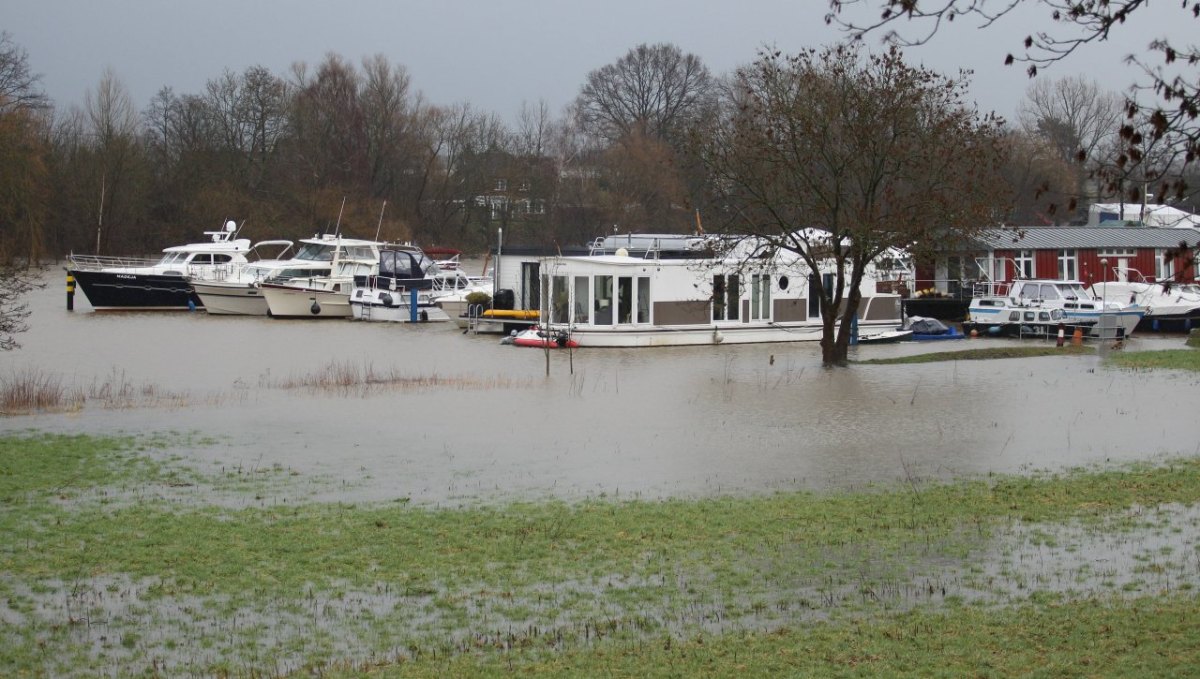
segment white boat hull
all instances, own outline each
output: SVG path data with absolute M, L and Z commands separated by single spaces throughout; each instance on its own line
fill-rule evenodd
M 625 327 L 608 329 L 593 327 L 572 329 L 569 334 L 579 347 L 645 347 L 713 345 L 818 341 L 822 338 L 822 327 L 818 324 L 748 324 L 695 326 L 690 327 L 666 326 Z M 896 330 L 897 321 L 886 321 L 877 323 L 859 322 L 859 336 Z
M 244 315 L 267 316 L 269 308 L 265 298 L 257 286 L 246 283 L 233 284 L 212 282 L 202 283 L 193 281 L 192 288 L 204 304 L 204 309 L 211 315 Z
M 349 292 L 290 287 L 264 284 L 261 288 L 271 316 L 279 318 L 350 318 Z

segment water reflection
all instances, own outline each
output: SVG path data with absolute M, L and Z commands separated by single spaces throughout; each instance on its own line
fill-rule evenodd
M 51 276 L 48 287 L 31 295 L 30 331 L 18 337 L 24 348 L 0 355 L 0 373 L 33 366 L 78 384 L 119 378 L 186 395 L 187 407 L 85 408 L 81 412 L 0 419 L 0 429 L 103 432 L 194 431 L 218 436 L 222 443 L 184 451 L 199 466 L 230 464 L 278 465 L 328 479 L 324 499 L 411 499 L 439 503 L 510 497 L 654 496 L 857 486 L 877 482 L 1070 466 L 1196 453 L 1193 420 L 1197 377 L 1176 373 L 1136 373 L 1106 369 L 1097 357 L 941 363 L 915 366 L 860 366 L 847 370 L 823 370 L 816 344 L 576 351 L 572 374 L 567 352 L 552 353 L 547 376 L 545 352 L 500 345 L 494 336 L 464 335 L 450 324 L 408 325 L 207 316 L 202 313 L 94 313 L 79 296 L 73 313 L 66 312 L 61 284 Z M 339 390 L 283 389 L 279 385 L 316 374 L 332 365 L 440 380 L 436 386 Z M 912 344 L 856 348 L 861 357 L 944 350 L 944 346 Z M 1134 347 L 1181 346 L 1180 338 L 1148 338 L 1129 342 Z

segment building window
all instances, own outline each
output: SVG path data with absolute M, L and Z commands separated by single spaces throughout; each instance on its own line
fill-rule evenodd
M 1170 249 L 1158 249 L 1156 252 L 1155 276 L 1157 281 L 1162 281 L 1171 279 L 1175 276 L 1174 258 Z
M 495 180 L 494 191 L 507 191 L 507 180 L 503 178 L 498 178 Z
M 531 187 L 531 182 L 528 180 L 522 180 L 519 185 L 519 191 L 526 192 L 530 191 Z
M 1060 280 L 1078 280 L 1078 262 L 1076 250 L 1072 249 L 1065 249 L 1058 252 L 1058 276 Z
M 1023 250 L 1015 252 L 1014 263 L 1015 269 L 1014 274 L 1014 278 L 1034 278 L 1036 273 L 1034 252 L 1030 250 Z

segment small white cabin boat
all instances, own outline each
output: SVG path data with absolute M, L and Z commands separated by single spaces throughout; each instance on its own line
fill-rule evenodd
M 437 264 L 417 246 L 387 246 L 380 251 L 377 273 L 356 276 L 349 300 L 352 317 L 359 320 L 392 322 L 429 321 L 450 321 L 449 316 L 433 303 L 435 282 L 441 275 Z
M 268 305 L 269 316 L 285 318 L 348 318 L 352 315 L 349 302 L 355 276 L 374 274 L 377 270 L 380 248 L 385 244 L 375 241 L 337 237 L 330 264 L 331 273 L 322 275 L 294 276 L 279 274 L 265 280 L 258 284 Z
M 968 321 L 963 330 L 973 329 L 985 334 L 1049 336 L 1055 335 L 1061 324 L 1068 333 L 1077 327 L 1092 337 L 1113 338 L 1129 336 L 1145 313 L 1146 307 L 1112 299 L 1105 300 L 1094 297 L 1082 282 L 1045 279 L 1021 279 L 1010 282 L 983 282 L 978 284 L 968 310 Z
M 1200 288 L 1195 284 L 1165 284 L 1148 280 L 1134 269 L 1124 271 L 1123 280 L 1107 281 L 1093 284 L 1091 290 L 1093 295 L 1104 300 L 1125 301 L 1142 306 L 1146 309 L 1142 325 L 1164 330 L 1166 325 L 1182 327 L 1185 331 L 1200 324 Z
M 811 295 L 810 277 L 821 275 L 824 283 L 832 285 L 833 273 L 812 271 L 792 252 L 757 258 L 748 257 L 745 247 L 725 255 L 714 254 L 709 246 L 716 242 L 700 236 L 613 236 L 596 243 L 594 251 L 607 253 L 582 256 L 548 257 L 541 259 L 541 328 L 550 335 L 567 337 L 572 344 L 582 347 L 627 347 L 805 341 L 821 339 L 822 329 L 819 301 Z M 902 320 L 899 294 L 877 292 L 873 270 L 862 283 L 858 333 L 861 337 L 896 329 Z M 643 254 L 632 256 L 626 244 L 637 239 Z

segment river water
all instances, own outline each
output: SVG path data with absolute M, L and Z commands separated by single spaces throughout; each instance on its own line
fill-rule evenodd
M 23 348 L 0 354 L 0 377 L 39 372 L 77 390 L 119 384 L 135 398 L 114 407 L 94 398 L 71 412 L 0 417 L 0 430 L 111 433 L 179 432 L 179 444 L 168 452 L 199 468 L 275 468 L 320 480 L 310 491 L 314 499 L 346 501 L 407 499 L 426 504 L 541 498 L 688 496 L 797 489 L 853 488 L 875 483 L 1020 472 L 1195 454 L 1196 375 L 1173 372 L 1140 373 L 1106 368 L 1100 356 L 972 361 L 823 370 L 816 343 L 553 352 L 548 362 L 544 351 L 501 345 L 493 335 L 465 335 L 449 322 L 420 325 L 214 316 L 197 313 L 95 313 L 80 293 L 73 312 L 65 311 L 65 281 L 54 268 L 44 289 L 30 294 L 29 330 L 17 337 Z M 859 359 L 1010 342 L 990 340 L 862 346 L 852 350 Z M 392 378 L 370 387 L 296 387 L 348 372 Z M 1129 349 L 1182 347 L 1179 335 L 1129 339 Z

